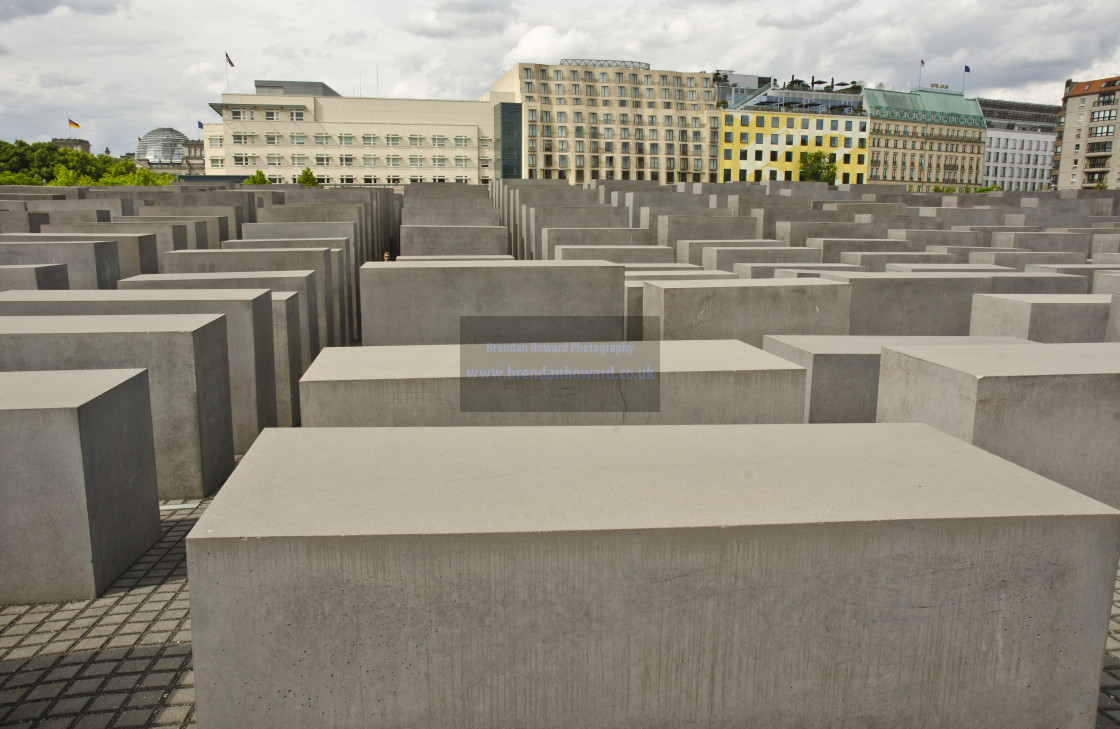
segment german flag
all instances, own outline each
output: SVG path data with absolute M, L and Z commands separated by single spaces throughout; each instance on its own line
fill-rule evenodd
M 68 121 L 69 127 L 76 128 L 80 128 L 80 125 L 71 119 L 68 119 Z

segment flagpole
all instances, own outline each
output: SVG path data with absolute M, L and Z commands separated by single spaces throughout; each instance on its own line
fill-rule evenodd
M 922 69 L 924 65 L 924 61 L 923 60 L 920 64 L 919 69 L 918 84 L 919 90 L 921 87 L 921 81 Z
M 967 72 L 967 70 L 963 71 L 962 72 L 962 96 L 964 95 L 965 89 L 965 83 Z M 967 69 L 967 66 L 964 67 Z

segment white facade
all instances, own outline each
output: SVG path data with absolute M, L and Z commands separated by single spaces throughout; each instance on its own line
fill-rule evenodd
M 1006 129 L 992 127 L 987 130 L 987 138 L 985 150 L 983 185 L 988 186 L 999 186 L 1005 191 L 1029 191 L 1050 189 L 1052 163 L 1057 137 L 1056 133 Z
M 495 176 L 494 102 L 255 94 L 223 94 L 221 102 L 210 106 L 221 114 L 222 122 L 203 125 L 207 175 L 250 175 L 259 169 L 273 182 L 294 182 L 304 168 L 310 168 L 321 184 L 405 184 L 411 182 L 486 183 Z

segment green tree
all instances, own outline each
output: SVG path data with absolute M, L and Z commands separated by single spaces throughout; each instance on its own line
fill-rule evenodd
M 297 183 L 306 186 L 318 186 L 318 181 L 313 172 L 306 166 L 297 179 Z
M 1107 183 L 1103 180 L 1099 180 L 1093 187 L 1092 189 L 1103 190 L 1108 189 Z
M 58 186 L 99 185 L 157 186 L 170 184 L 175 179 L 173 175 L 165 173 L 157 174 L 145 168 L 138 168 L 132 160 L 114 158 L 107 155 L 92 155 L 76 150 L 60 148 L 50 143 L 38 142 L 30 145 L 20 139 L 12 143 L 0 140 L 0 184 L 41 185 L 45 183 Z
M 799 160 L 800 165 L 799 180 L 804 181 L 816 181 L 834 184 L 837 174 L 837 166 L 827 153 L 819 150 L 812 152 L 801 152 Z
M 266 185 L 271 184 L 262 171 L 258 169 L 254 174 L 242 181 L 241 185 Z

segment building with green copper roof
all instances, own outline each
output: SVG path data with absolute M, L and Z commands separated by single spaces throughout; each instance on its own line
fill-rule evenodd
M 977 100 L 964 98 L 961 94 L 919 90 L 906 92 L 864 88 L 864 105 L 872 118 L 909 121 L 924 123 L 949 124 L 982 128 L 986 127 L 983 113 Z

